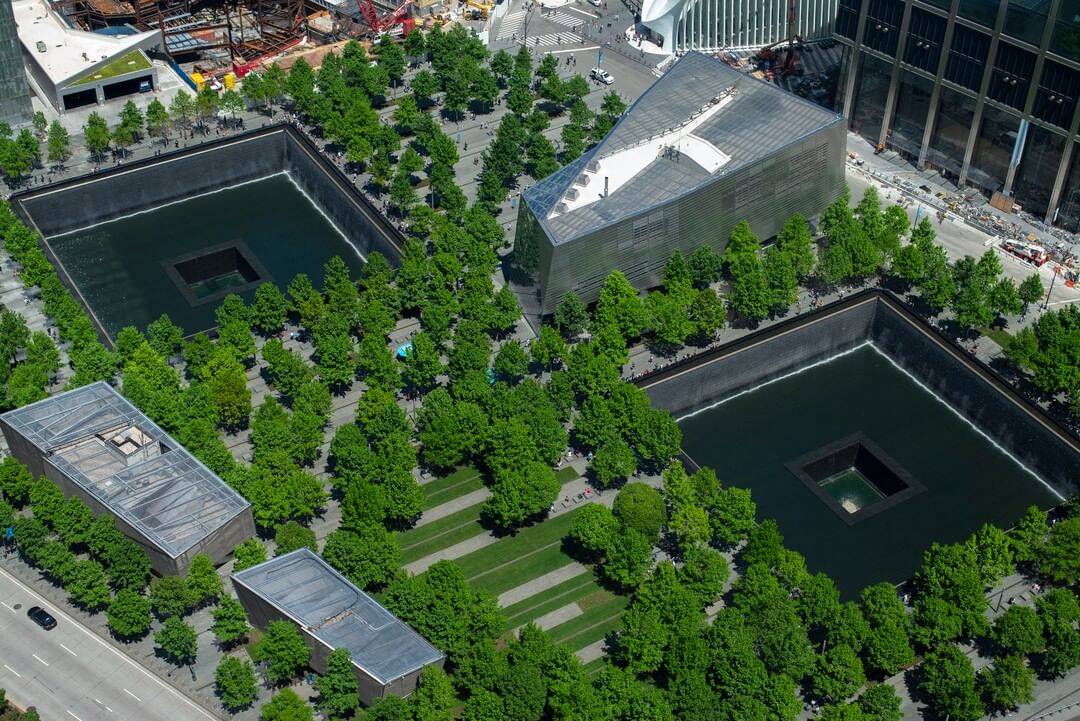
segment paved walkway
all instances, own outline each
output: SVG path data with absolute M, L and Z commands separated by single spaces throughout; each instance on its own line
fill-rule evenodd
M 576 651 L 576 655 L 582 664 L 586 664 L 603 656 L 606 642 L 606 639 L 600 639 Z
M 575 602 L 574 602 L 543 615 L 532 621 L 539 628 L 546 631 L 580 616 L 584 614 L 583 609 Z
M 587 567 L 577 562 L 572 562 L 505 592 L 498 597 L 498 603 L 500 607 L 506 607 L 519 602 L 588 571 Z

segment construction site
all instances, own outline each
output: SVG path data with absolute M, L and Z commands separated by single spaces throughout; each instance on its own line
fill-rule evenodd
M 439 21 L 442 3 L 438 0 L 241 0 L 47 0 L 52 10 L 74 29 L 101 34 L 160 33 L 160 52 L 191 77 L 196 73 L 207 79 L 222 77 L 231 72 L 238 78 L 270 59 L 282 59 L 359 37 L 373 38 L 385 33 L 400 36 L 419 23 Z

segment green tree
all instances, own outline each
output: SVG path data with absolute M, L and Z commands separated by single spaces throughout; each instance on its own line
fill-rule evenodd
M 330 653 L 326 661 L 326 672 L 317 678 L 315 685 L 319 695 L 315 705 L 330 719 L 348 719 L 353 717 L 359 707 L 360 702 L 358 685 L 353 667 L 349 650 L 345 648 L 337 648 Z
M 269 702 L 261 707 L 259 717 L 261 721 L 313 721 L 313 715 L 312 708 L 305 702 L 291 688 L 285 688 L 273 696 Z
M 140 593 L 131 589 L 121 588 L 116 594 L 107 609 L 107 621 L 110 631 L 120 639 L 129 640 L 142 638 L 149 632 L 152 621 L 151 609 L 149 600 Z
M 424 719 L 430 721 L 451 721 L 455 718 L 454 710 L 458 703 L 451 684 L 444 671 L 439 666 L 426 666 L 420 673 L 418 687 L 413 693 L 409 700 L 417 719 Z
M 213 622 L 211 629 L 219 643 L 226 648 L 232 647 L 246 638 L 251 629 L 247 622 L 246 612 L 240 602 L 230 596 L 223 596 L 213 612 Z
M 1033 702 L 1034 673 L 1027 666 L 1021 656 L 1011 655 L 997 658 L 992 665 L 981 670 L 978 675 L 978 686 L 987 708 L 1004 713 L 1014 710 L 1020 705 Z
M 147 106 L 145 117 L 145 123 L 147 131 L 150 136 L 158 136 L 167 137 L 169 114 L 167 108 L 155 97 Z
M 100 158 L 108 149 L 112 140 L 112 136 L 105 121 L 100 114 L 95 111 L 90 114 L 86 123 L 83 127 L 84 142 L 91 155 Z
M 1059 584 L 1071 585 L 1080 580 L 1080 516 L 1074 516 L 1053 525 L 1039 555 L 1039 570 L 1046 576 Z
M 241 426 L 247 419 L 251 411 L 251 393 L 247 386 L 246 373 L 244 367 L 231 351 L 219 346 L 212 355 L 207 365 L 206 373 L 209 379 L 207 385 L 216 413 L 218 421 L 224 428 L 236 428 Z
M 20 508 L 28 502 L 31 488 L 35 481 L 30 471 L 13 455 L 7 454 L 0 463 L 0 489 L 3 493 L 3 497 L 16 508 Z
M 589 465 L 598 487 L 603 488 L 609 488 L 633 474 L 637 469 L 637 463 L 633 451 L 627 443 L 620 438 L 613 438 L 604 442 L 597 448 Z
M 610 546 L 620 531 L 620 525 L 618 520 L 607 507 L 599 504 L 588 504 L 576 513 L 567 536 L 573 544 L 590 558 L 595 559 L 603 555 Z
M 883 683 L 871 687 L 858 697 L 857 703 L 867 721 L 898 721 L 902 718 L 901 705 L 902 701 L 893 686 Z
M 729 305 L 749 322 L 754 323 L 767 317 L 774 296 L 761 259 L 754 253 L 738 253 L 728 262 L 733 285 L 728 301 Z
M 1034 273 L 1023 280 L 1019 286 L 1018 293 L 1021 301 L 1026 305 L 1038 302 L 1043 298 L 1045 291 L 1041 278 L 1038 273 Z
M 1026 656 L 1041 650 L 1044 644 L 1042 620 L 1033 608 L 1027 606 L 1013 605 L 995 619 L 989 637 L 994 645 L 995 655 L 1002 656 L 1017 655 Z
M 252 538 L 244 541 L 237 545 L 233 552 L 234 559 L 233 572 L 237 572 L 257 565 L 267 560 L 267 551 L 265 546 L 258 538 Z
M 307 667 L 310 661 L 310 651 L 293 623 L 286 621 L 271 621 L 267 626 L 261 640 L 250 648 L 250 654 L 257 663 L 266 663 L 265 678 L 273 685 L 278 686 L 297 677 L 303 669 Z
M 260 285 L 256 290 L 251 310 L 253 326 L 265 335 L 269 335 L 280 330 L 285 323 L 287 312 L 287 302 L 284 296 L 274 283 L 268 282 Z
M 177 665 L 190 665 L 195 662 L 197 654 L 197 635 L 194 629 L 183 621 L 180 616 L 170 616 L 164 623 L 161 629 L 154 634 L 154 641 L 168 659 Z
M 516 527 L 529 519 L 544 513 L 557 498 L 561 485 L 550 467 L 538 461 L 532 460 L 521 466 L 496 474 L 496 479 L 491 487 L 492 493 L 484 504 L 483 511 L 484 516 L 497 526 L 504 528 Z
M 293 520 L 277 526 L 275 530 L 275 557 L 303 548 L 307 548 L 314 552 L 318 552 L 317 541 L 313 530 Z
M 805 279 L 812 273 L 816 260 L 809 226 L 805 218 L 798 214 L 794 214 L 784 225 L 777 237 L 777 247 L 789 258 L 798 279 Z
M 791 257 L 774 245 L 765 251 L 762 267 L 769 292 L 769 308 L 774 312 L 786 311 L 797 300 L 798 284 L 798 276 Z
M 348 529 L 336 529 L 327 537 L 323 555 L 326 560 L 356 585 L 367 590 L 380 590 L 393 579 L 400 564 L 400 552 L 396 538 L 383 527 L 372 524 L 360 524 Z
M 250 663 L 231 656 L 224 656 L 215 670 L 215 691 L 226 710 L 234 713 L 250 706 L 254 703 L 257 697 L 257 684 L 253 667 Z
M 648 538 L 632 527 L 626 527 L 615 536 L 607 551 L 606 558 L 601 567 L 601 574 L 610 581 L 623 589 L 630 590 L 638 587 L 643 581 L 652 560 L 652 543 Z
M 573 337 L 581 333 L 585 328 L 589 318 L 588 310 L 577 294 L 572 291 L 562 297 L 556 307 L 554 315 L 554 322 L 566 337 Z
M 866 681 L 861 661 L 854 651 L 846 645 L 837 645 L 826 650 L 824 654 L 818 656 L 811 678 L 811 687 L 814 695 L 826 701 L 837 702 L 847 699 L 859 689 Z
M 623 524 L 638 531 L 647 539 L 654 539 L 666 522 L 666 512 L 664 500 L 660 493 L 645 483 L 636 482 L 626 484 L 618 493 L 613 504 L 613 513 Z
M 967 539 L 966 544 L 975 556 L 983 585 L 987 587 L 995 586 L 1006 576 L 1013 572 L 1014 568 L 1010 541 L 1004 532 L 999 528 L 991 524 L 985 524 Z
M 223 590 L 222 582 L 212 561 L 207 555 L 201 553 L 194 556 L 189 567 L 186 579 L 188 591 L 193 599 L 197 599 L 195 603 L 204 603 L 219 598 Z
M 970 659 L 954 644 L 944 644 L 931 652 L 925 658 L 919 670 L 919 688 L 932 712 L 942 718 L 947 717 L 956 721 L 974 721 L 984 714 L 983 705 L 976 690 L 976 678 Z
M 498 377 L 512 383 L 516 383 L 528 373 L 528 356 L 520 343 L 512 340 L 503 343 L 495 357 L 493 368 Z
M 49 162 L 61 167 L 70 158 L 71 154 L 70 136 L 67 130 L 60 124 L 58 120 L 54 120 L 49 126 L 46 144 L 47 148 L 47 158 Z
M 151 584 L 149 596 L 154 613 L 160 618 L 186 615 L 197 602 L 188 588 L 185 580 L 176 576 L 166 576 L 155 579 Z

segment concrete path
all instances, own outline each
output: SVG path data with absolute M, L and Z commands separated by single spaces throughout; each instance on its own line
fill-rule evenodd
M 600 658 L 604 655 L 605 639 L 600 639 L 576 651 L 576 655 L 583 665 Z
M 458 497 L 423 512 L 415 527 L 422 526 L 483 502 L 491 495 L 490 489 L 484 487 Z
M 554 610 L 535 619 L 533 623 L 541 629 L 546 631 L 580 616 L 585 612 L 580 607 L 576 602 Z
M 404 570 L 412 575 L 422 573 L 435 563 L 442 560 L 452 560 L 463 556 L 492 544 L 501 539 L 490 534 L 482 534 L 457 543 L 404 566 Z
M 543 591 L 589 571 L 587 568 L 578 562 L 572 562 L 505 592 L 498 597 L 498 605 L 504 608 L 524 600 Z

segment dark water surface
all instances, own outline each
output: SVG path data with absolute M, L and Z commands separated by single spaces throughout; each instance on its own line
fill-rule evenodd
M 363 263 L 355 251 L 286 175 L 282 174 L 111 222 L 83 231 L 50 238 L 48 242 L 111 337 L 126 324 L 142 328 L 165 312 L 189 334 L 214 326 L 214 311 L 220 300 L 192 306 L 166 271 L 166 261 L 208 248 L 241 240 L 282 290 L 297 273 L 306 272 L 318 288 L 321 284 L 323 263 L 339 254 L 355 273 Z M 255 292 L 253 287 L 240 294 L 249 303 Z
M 965 538 L 984 522 L 1010 527 L 1029 505 L 1053 506 L 1057 498 L 1036 479 L 871 347 L 862 347 L 849 354 L 748 393 L 681 421 L 685 451 L 700 465 L 714 467 L 722 483 L 750 488 L 761 518 L 775 518 L 788 547 L 805 555 L 810 572 L 824 571 L 834 578 L 845 597 L 853 597 L 861 587 L 879 581 L 900 582 L 910 577 L 919 564 L 923 550 L 933 541 L 952 542 Z M 811 492 L 784 464 L 855 432 L 862 432 L 926 486 L 926 490 L 850 527 Z

